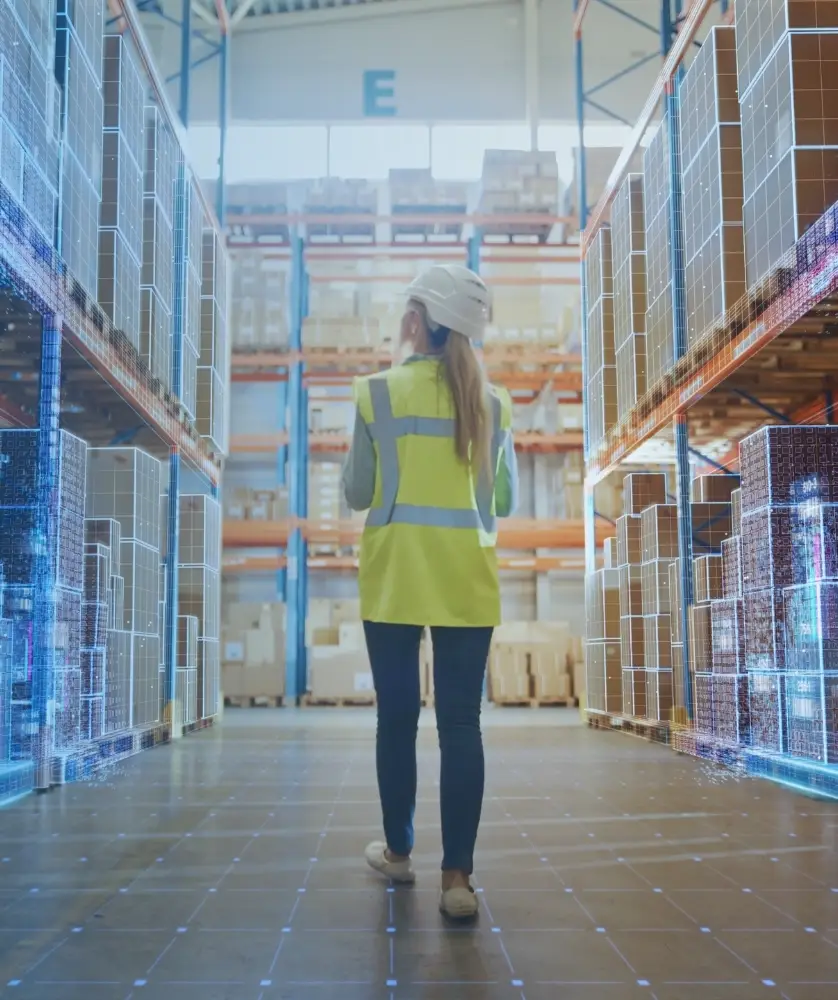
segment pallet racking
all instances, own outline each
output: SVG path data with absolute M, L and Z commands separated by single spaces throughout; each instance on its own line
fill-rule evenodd
M 654 87 L 598 201 L 589 213 L 582 207 L 582 252 L 589 255 L 628 174 L 632 159 L 661 105 L 668 146 L 671 302 L 674 334 L 670 347 L 674 362 L 665 366 L 639 399 L 595 440 L 586 422 L 586 565 L 590 574 L 595 568 L 596 539 L 592 499 L 596 484 L 640 455 L 651 440 L 665 440 L 677 477 L 678 543 L 669 554 L 675 558 L 678 613 L 677 641 L 672 647 L 675 668 L 681 670 L 682 706 L 670 722 L 625 712 L 588 709 L 593 725 L 614 724 L 669 740 L 679 749 L 706 756 L 800 787 L 838 796 L 838 772 L 813 751 L 776 740 L 772 751 L 765 733 L 740 734 L 735 705 L 743 697 L 736 666 L 743 656 L 742 672 L 754 674 L 750 705 L 775 706 L 782 726 L 784 699 L 833 727 L 831 692 L 799 684 L 785 688 L 782 654 L 789 650 L 804 664 L 813 650 L 782 649 L 776 600 L 784 601 L 783 588 L 743 594 L 732 579 L 741 574 L 742 548 L 753 544 L 753 532 L 740 542 L 741 523 L 735 503 L 731 536 L 722 548 L 724 594 L 713 600 L 704 581 L 694 576 L 696 535 L 687 512 L 694 509 L 692 455 L 706 471 L 730 473 L 740 457 L 735 443 L 770 420 L 784 426 L 834 423 L 832 396 L 836 369 L 827 340 L 838 299 L 838 205 L 794 202 L 788 211 L 774 202 L 779 240 L 769 266 L 759 254 L 749 262 L 746 294 L 730 304 L 716 275 L 712 308 L 703 300 L 703 328 L 687 333 L 687 265 L 683 238 L 697 220 L 686 217 L 681 189 L 682 167 L 695 170 L 696 156 L 682 163 L 680 113 L 691 116 L 684 129 L 704 130 L 694 90 L 684 86 L 684 67 L 712 12 L 712 0 L 694 0 L 684 10 L 664 0 L 662 10 L 664 62 Z M 739 61 L 738 101 L 742 109 L 742 146 L 745 157 L 744 185 L 738 185 L 745 212 L 725 221 L 744 229 L 752 244 L 769 219 L 758 165 L 767 93 L 788 66 L 803 58 L 795 48 L 794 24 L 778 20 L 767 52 L 762 32 L 748 20 L 757 8 L 742 3 L 732 12 L 724 5 L 722 25 L 735 15 Z M 791 615 L 820 621 L 825 611 L 818 583 L 813 592 L 785 597 Z M 586 1 L 576 3 L 577 71 L 581 128 L 584 123 L 581 60 Z M 762 622 L 759 642 L 740 652 L 743 599 L 745 622 Z M 795 157 L 794 129 L 789 137 L 792 188 L 812 165 Z M 709 145 L 720 142 L 718 130 L 739 131 L 738 121 L 718 113 Z M 784 501 L 768 497 L 758 513 L 782 518 Z M 835 26 L 818 28 L 833 45 Z M 759 505 L 752 501 L 747 518 L 756 517 Z M 742 283 L 744 288 L 745 254 L 740 248 Z M 750 474 L 743 456 L 743 487 Z M 707 719 L 720 719 L 715 735 Z M 720 46 L 719 34 L 710 37 L 710 45 Z M 820 182 L 821 198 L 830 187 Z M 716 650 L 725 652 L 717 665 Z
M 418 260 L 464 261 L 485 273 L 492 284 L 510 291 L 536 283 L 575 286 L 579 279 L 566 269 L 579 260 L 576 246 L 550 239 L 550 232 L 565 229 L 569 218 L 535 213 L 522 214 L 446 212 L 414 206 L 398 214 L 257 213 L 232 207 L 230 248 L 261 247 L 265 255 L 290 266 L 288 349 L 234 349 L 231 376 L 233 383 L 275 383 L 281 417 L 275 430 L 258 434 L 232 434 L 230 456 L 276 454 L 277 484 L 288 488 L 288 518 L 269 520 L 224 520 L 224 574 L 277 572 L 278 598 L 287 602 L 285 702 L 306 693 L 305 627 L 309 573 L 354 571 L 358 557 L 350 551 L 360 537 L 360 522 L 320 521 L 310 516 L 307 492 L 309 456 L 320 453 L 335 456 L 349 449 L 347 434 L 309 431 L 309 391 L 315 387 L 334 387 L 336 399 L 349 400 L 348 387 L 354 374 L 379 370 L 392 364 L 392 351 L 376 347 L 325 347 L 307 342 L 305 321 L 311 290 L 338 280 L 341 266 L 351 265 L 353 283 L 366 265 L 387 261 L 392 267 L 385 280 L 397 287 L 409 284 Z M 482 348 L 489 377 L 506 385 L 517 400 L 526 401 L 545 391 L 572 402 L 581 402 L 582 379 L 578 352 L 535 343 L 490 341 Z M 583 560 L 549 550 L 582 548 L 582 521 L 533 519 L 507 522 L 502 533 L 502 569 L 541 573 L 557 570 L 581 570 Z M 546 454 L 582 452 L 582 432 L 570 429 L 551 433 L 523 432 L 517 435 L 518 450 Z M 352 230 L 355 243 L 338 238 L 327 244 L 322 235 L 337 223 Z M 555 277 L 536 279 L 519 271 L 534 263 L 554 267 Z M 248 555 L 246 550 L 275 549 L 277 555 Z M 322 547 L 333 548 L 334 554 L 319 554 Z
M 208 497 L 218 489 L 224 442 L 200 429 L 183 407 L 180 362 L 185 331 L 182 289 L 176 293 L 156 333 L 170 345 L 175 365 L 156 365 L 143 335 L 140 285 L 151 287 L 161 275 L 143 281 L 143 176 L 150 176 L 144 141 L 144 107 L 170 141 L 177 188 L 144 192 L 168 202 L 178 272 L 196 252 L 199 278 L 203 231 L 219 234 L 219 223 L 186 162 L 191 28 L 190 2 L 184 2 L 180 118 L 153 63 L 138 12 L 149 5 L 133 0 L 18 0 L 3 5 L 0 41 L 3 75 L 2 116 L 5 160 L 0 197 L 0 252 L 4 329 L 0 384 L 4 455 L 8 479 L 36 485 L 18 515 L 19 500 L 4 502 L 9 522 L 32 513 L 30 558 L 14 549 L 21 539 L 6 538 L 6 562 L 18 578 L 4 577 L 4 609 L 8 615 L 2 684 L 12 686 L 12 716 L 26 714 L 15 733 L 4 727 L 0 799 L 81 777 L 100 766 L 209 722 L 212 715 L 177 718 L 178 579 L 182 477 Z M 96 457 L 110 454 L 134 469 L 146 462 L 143 482 L 132 480 L 128 493 L 146 502 L 145 536 L 125 526 L 136 521 L 112 472 L 97 473 Z M 159 477 L 163 460 L 169 467 L 169 502 L 161 513 Z M 25 440 L 32 449 L 31 469 L 18 460 Z M 114 674 L 117 663 L 128 664 L 126 676 Z M 161 542 L 168 562 L 161 574 Z M 168 598 L 164 603 L 159 586 L 164 579 Z M 18 158 L 23 172 L 9 169 Z

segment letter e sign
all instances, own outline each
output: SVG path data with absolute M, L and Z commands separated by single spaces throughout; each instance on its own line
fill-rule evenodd
M 396 117 L 395 94 L 395 84 L 396 74 L 394 70 L 368 70 L 363 72 L 363 108 L 365 117 Z

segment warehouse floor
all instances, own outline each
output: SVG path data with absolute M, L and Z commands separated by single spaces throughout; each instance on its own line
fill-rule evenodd
M 136 758 L 96 781 L 25 799 L 0 816 L 0 996 L 32 1000 L 465 1000 L 636 1000 L 826 999 L 838 992 L 838 805 L 810 800 L 769 784 L 744 780 L 646 743 L 582 728 L 575 711 L 487 711 L 489 781 L 477 876 L 483 910 L 476 928 L 445 927 L 437 911 L 438 847 L 434 741 L 429 717 L 421 734 L 422 792 L 417 816 L 419 881 L 415 889 L 388 890 L 359 861 L 365 843 L 379 833 L 372 757 L 372 716 L 362 709 L 315 712 L 228 711 L 221 727 Z

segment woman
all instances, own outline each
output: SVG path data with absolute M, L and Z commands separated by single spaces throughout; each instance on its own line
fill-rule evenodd
M 434 265 L 410 286 L 408 305 L 401 324 L 401 341 L 414 351 L 405 363 L 355 382 L 356 421 L 353 442 L 343 479 L 346 498 L 351 509 L 369 511 L 361 544 L 359 580 L 362 618 L 378 702 L 377 770 L 386 841 L 366 848 L 367 864 L 394 882 L 413 883 L 414 814 L 417 782 L 416 741 L 420 707 L 419 649 L 424 627 L 430 626 L 433 643 L 436 714 L 441 756 L 441 814 L 443 847 L 441 911 L 455 920 L 474 917 L 478 907 L 470 879 L 484 788 L 484 763 L 480 718 L 483 684 L 493 627 L 500 623 L 500 598 L 495 546 L 495 516 L 509 516 L 515 504 L 517 473 L 511 437 L 511 400 L 506 392 L 487 385 L 472 344 L 481 341 L 490 315 L 490 293 L 480 278 L 464 266 Z

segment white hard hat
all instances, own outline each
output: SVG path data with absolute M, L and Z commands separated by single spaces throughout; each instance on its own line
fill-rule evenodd
M 486 285 L 476 273 L 463 265 L 445 264 L 432 266 L 415 280 L 407 289 L 408 297 L 423 304 L 431 321 L 435 324 L 459 333 L 471 340 L 480 340 L 491 315 L 491 295 Z

